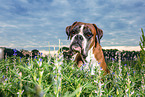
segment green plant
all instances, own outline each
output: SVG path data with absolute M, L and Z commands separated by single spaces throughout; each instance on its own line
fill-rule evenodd
M 145 36 L 143 30 L 144 29 L 141 29 L 142 33 L 142 37 L 141 35 L 140 40 L 139 44 L 141 49 L 140 53 L 141 51 L 140 55 L 140 58 L 143 64 L 145 64 Z
M 119 62 L 114 61 L 106 64 L 109 64 L 110 74 L 103 76 L 103 71 L 98 66 L 95 70 L 95 75 L 91 75 L 91 70 L 87 69 L 79 68 L 73 66 L 74 62 L 72 61 L 68 63 L 65 59 L 64 61 L 62 56 L 58 54 L 56 56 L 52 57 L 53 56 L 48 56 L 47 58 L 40 55 L 36 57 L 32 58 L 31 57 L 27 59 L 26 58 L 16 57 L 16 55 L 12 57 L 10 57 L 0 61 L 0 97 L 11 97 L 15 96 L 24 97 L 75 97 L 124 97 L 122 96 L 129 97 L 143 97 L 145 92 L 144 89 L 145 85 L 144 80 L 145 75 L 144 68 L 144 47 L 143 43 L 145 38 L 140 38 L 142 39 L 140 45 L 142 49 L 140 58 L 139 56 L 138 58 L 138 62 L 136 66 L 134 66 L 134 62 L 131 61 L 126 63 L 125 62 L 121 62 L 121 57 L 119 57 Z M 141 37 L 144 37 L 144 33 L 143 36 Z

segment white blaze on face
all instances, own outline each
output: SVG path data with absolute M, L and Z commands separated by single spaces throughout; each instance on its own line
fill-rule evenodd
M 80 31 L 80 35 L 84 35 L 83 34 L 84 25 L 81 25 Z
M 84 25 L 81 25 L 80 31 L 79 34 L 80 35 L 83 37 L 82 46 L 84 49 L 84 54 L 86 54 L 86 52 L 87 40 L 84 35 L 84 33 L 83 35 L 84 31 L 83 33 Z
M 80 35 L 83 37 L 83 40 L 82 46 L 85 50 L 86 44 L 86 39 L 83 34 L 84 25 L 81 25 L 80 31 L 79 34 Z

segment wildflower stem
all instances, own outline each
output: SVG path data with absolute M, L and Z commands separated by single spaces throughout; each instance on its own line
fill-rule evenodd
M 21 78 L 22 76 L 22 72 L 19 73 L 20 78 L 19 76 L 20 82 L 20 88 L 18 94 L 19 92 L 19 97 L 21 97 L 22 93 L 22 82 Z

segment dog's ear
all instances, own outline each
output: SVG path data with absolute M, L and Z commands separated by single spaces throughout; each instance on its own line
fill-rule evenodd
M 77 21 L 75 22 L 70 26 L 67 26 L 66 29 L 66 33 L 68 37 L 68 41 L 70 37 L 70 31 L 71 27 L 77 23 Z
M 67 26 L 66 29 L 66 33 L 68 37 L 68 39 L 69 41 L 70 33 L 71 26 Z
M 96 34 L 95 45 L 96 47 L 97 41 L 98 41 L 100 45 L 100 40 L 103 36 L 103 30 L 99 29 L 96 25 L 97 24 L 93 24 L 93 26 L 94 26 L 96 30 Z

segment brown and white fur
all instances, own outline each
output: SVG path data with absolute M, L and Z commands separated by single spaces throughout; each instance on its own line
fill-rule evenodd
M 100 44 L 100 39 L 101 39 L 103 35 L 103 31 L 96 26 L 95 24 L 79 22 L 74 22 L 71 26 L 67 26 L 66 29 L 66 34 L 68 35 L 68 39 L 71 39 L 71 42 L 69 47 L 69 51 L 73 53 L 71 54 L 76 54 L 75 59 L 76 64 L 79 68 L 80 67 L 84 64 L 90 64 L 97 65 L 99 62 L 100 67 L 105 71 L 105 75 L 107 73 L 109 73 L 109 71 L 105 61 L 101 45 Z

